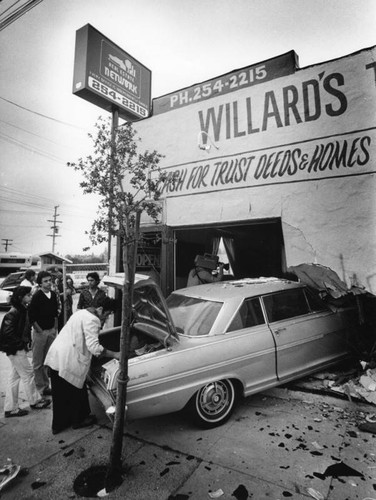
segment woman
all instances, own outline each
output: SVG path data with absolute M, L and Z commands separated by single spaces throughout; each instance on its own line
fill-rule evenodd
M 0 349 L 6 353 L 11 363 L 11 370 L 6 392 L 4 407 L 4 414 L 5 418 L 14 417 L 20 417 L 28 414 L 27 410 L 19 408 L 18 404 L 19 386 L 21 380 L 23 383 L 27 399 L 32 409 L 42 409 L 48 407 L 52 401 L 42 398 L 36 388 L 34 377 L 33 368 L 30 363 L 27 354 L 31 340 L 31 329 L 28 317 L 27 308 L 32 298 L 31 287 L 19 286 L 13 292 L 11 299 L 12 308 L 4 317 L 0 331 Z
M 97 272 L 91 272 L 87 274 L 86 278 L 88 282 L 88 288 L 81 291 L 79 299 L 77 306 L 77 309 L 85 309 L 89 307 L 97 307 L 101 306 L 106 297 L 106 293 L 102 290 L 98 288 L 100 281 L 99 276 Z
M 91 415 L 87 391 L 85 384 L 86 377 L 89 370 L 92 356 L 103 356 L 119 359 L 119 353 L 108 350 L 101 346 L 98 339 L 100 330 L 104 322 L 111 312 L 115 310 L 116 301 L 106 297 L 103 305 L 97 308 L 91 307 L 74 313 L 51 345 L 45 360 L 45 364 L 50 367 L 53 407 L 52 433 L 56 434 L 70 426 L 75 429 L 89 426 L 96 422 L 95 416 Z

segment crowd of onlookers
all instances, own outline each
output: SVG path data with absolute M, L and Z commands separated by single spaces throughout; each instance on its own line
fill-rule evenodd
M 98 337 L 100 330 L 109 314 L 115 310 L 116 304 L 115 300 L 108 298 L 105 292 L 99 288 L 100 279 L 97 272 L 87 273 L 87 287 L 81 291 L 77 304 L 77 311 L 73 312 L 73 297 L 76 293 L 71 277 L 67 276 L 64 285 L 62 272 L 53 273 L 41 270 L 36 276 L 35 270 L 26 270 L 22 283 L 13 292 L 11 299 L 11 309 L 5 314 L 0 329 L 0 350 L 6 353 L 11 365 L 11 369 L 6 391 L 4 407 L 4 418 L 21 417 L 28 414 L 27 410 L 19 407 L 19 386 L 22 381 L 27 400 L 32 410 L 39 410 L 47 408 L 51 405 L 51 395 L 53 414 L 51 431 L 55 434 L 68 427 L 79 428 L 94 424 L 95 417 L 91 415 L 85 381 L 90 365 L 92 355 L 118 358 L 118 353 L 105 349 L 100 345 Z

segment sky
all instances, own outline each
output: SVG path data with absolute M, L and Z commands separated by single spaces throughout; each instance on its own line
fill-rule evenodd
M 99 254 L 106 248 L 105 244 L 92 246 L 85 232 L 89 230 L 94 219 L 98 202 L 96 197 L 82 194 L 79 174 L 66 165 L 90 154 L 91 142 L 88 136 L 99 116 L 108 117 L 109 113 L 72 94 L 73 68 L 76 30 L 89 23 L 152 71 L 152 98 L 156 97 L 293 50 L 298 54 L 300 68 L 334 59 L 376 45 L 376 0 L 78 0 L 43 0 L 0 32 L 0 225 L 1 251 L 5 251 L 5 239 L 9 243 L 8 252 L 40 253 L 52 250 L 52 222 L 56 208 L 59 231 L 54 250 L 61 255 L 84 253 L 83 248 L 90 247 L 86 253 Z M 31 0 L 0 0 L 0 24 L 15 9 Z

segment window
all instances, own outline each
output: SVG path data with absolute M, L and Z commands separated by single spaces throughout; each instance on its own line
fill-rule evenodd
M 173 293 L 167 298 L 167 304 L 178 333 L 194 336 L 208 335 L 222 307 L 223 303 L 190 297 Z
M 298 288 L 296 289 L 286 290 L 282 292 L 263 297 L 264 302 L 269 322 L 273 322 L 307 314 L 310 312 L 303 288 Z
M 227 331 L 229 332 L 254 326 L 265 323 L 263 315 L 259 297 L 245 300 L 238 310 Z
M 308 301 L 311 312 L 326 312 L 330 311 L 330 310 L 323 300 L 322 300 L 308 289 L 305 290 L 307 297 Z

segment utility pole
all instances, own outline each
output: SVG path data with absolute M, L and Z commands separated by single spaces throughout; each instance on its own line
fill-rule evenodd
M 7 239 L 2 239 L 2 241 L 6 242 L 2 244 L 5 248 L 5 252 L 9 251 L 8 250 L 8 246 L 11 246 L 12 244 L 13 243 L 9 243 L 13 241 L 14 240 L 10 239 L 5 238 Z
M 61 236 L 57 233 L 59 232 L 59 228 L 57 225 L 58 223 L 62 223 L 62 221 L 57 220 L 57 217 L 61 214 L 57 214 L 57 210 L 59 206 L 54 206 L 54 211 L 53 220 L 48 220 L 48 222 L 52 222 L 54 224 L 51 226 L 52 232 L 52 234 L 46 236 L 52 237 L 52 251 L 54 254 L 55 250 L 55 239 Z

